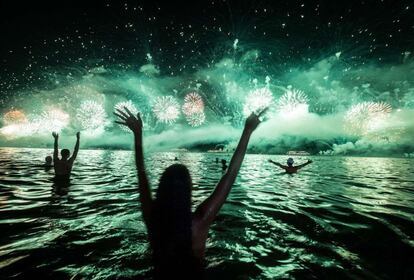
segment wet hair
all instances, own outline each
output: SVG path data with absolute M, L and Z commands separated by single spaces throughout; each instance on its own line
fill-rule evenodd
M 191 195 L 192 181 L 187 167 L 181 164 L 175 164 L 168 167 L 161 176 L 155 199 L 151 224 L 151 231 L 150 235 L 153 252 L 155 271 L 155 278 L 160 278 L 164 279 L 164 276 L 183 275 L 183 272 L 188 273 L 192 265 L 193 258 L 192 253 L 192 226 Z
M 45 159 L 46 164 L 47 163 L 51 163 L 52 161 L 52 157 L 50 156 L 46 156 Z
M 67 149 L 63 149 L 62 148 L 61 153 L 62 158 L 69 158 L 70 154 L 70 151 Z
M 225 159 L 222 159 L 221 162 L 224 166 L 227 162 Z

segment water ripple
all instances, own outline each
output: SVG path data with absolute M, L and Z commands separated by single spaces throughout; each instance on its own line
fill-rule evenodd
M 341 157 L 330 158 L 324 157 L 315 158 L 314 163 L 298 174 L 286 175 L 267 162 L 267 155 L 247 155 L 232 191 L 210 231 L 206 258 L 208 263 L 207 276 L 212 279 L 253 279 L 414 279 L 412 261 L 414 257 L 414 178 L 412 159 L 365 158 L 363 167 L 360 159 Z M 133 153 L 125 151 L 80 151 L 70 186 L 66 188 L 57 188 L 52 181 L 53 172 L 38 166 L 48 150 L 36 149 L 0 149 L 0 273 L 2 277 L 16 279 L 40 277 L 44 279 L 148 279 L 151 271 L 151 257 L 145 228 L 139 206 Z M 216 154 L 188 153 L 154 153 L 146 159 L 151 184 L 156 187 L 161 172 L 177 158 L 189 167 L 194 182 L 193 191 L 194 207 L 209 195 L 223 173 L 220 165 L 215 163 Z M 275 157 L 280 162 L 285 157 Z M 230 155 L 221 155 L 228 160 Z

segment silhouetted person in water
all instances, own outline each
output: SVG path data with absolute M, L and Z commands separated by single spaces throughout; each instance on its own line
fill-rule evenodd
M 281 164 L 273 161 L 269 159 L 268 161 L 283 169 L 288 173 L 290 174 L 295 173 L 300 169 L 305 166 L 313 162 L 310 160 L 309 160 L 305 163 L 300 165 L 294 166 L 293 167 L 294 162 L 293 158 L 288 158 L 287 162 L 287 166 Z
M 223 171 L 227 169 L 228 168 L 227 163 L 228 162 L 224 159 L 221 160 L 222 165 L 222 169 Z
M 53 166 L 52 162 L 53 160 L 52 156 L 46 156 L 45 159 L 45 163 L 43 167 L 45 168 L 45 171 L 49 171 Z
M 51 167 L 53 166 L 52 164 L 52 160 L 53 160 L 52 156 L 46 156 L 45 159 L 45 165 L 43 166 L 47 167 Z
M 46 156 L 45 158 L 45 162 L 43 164 L 35 165 L 33 166 L 36 167 L 41 167 L 45 169 L 45 171 L 49 171 L 53 166 L 52 160 L 53 160 L 51 156 Z
M 54 132 L 52 134 L 54 138 L 54 148 L 53 159 L 55 174 L 55 182 L 67 182 L 69 181 L 73 164 L 77 156 L 79 149 L 80 131 L 76 135 L 77 139 L 72 157 L 70 157 L 70 151 L 67 149 L 61 149 L 61 159 L 59 159 L 58 154 L 58 139 L 59 135 Z
M 259 116 L 253 114 L 247 118 L 241 138 L 226 173 L 222 177 L 209 197 L 200 204 L 193 214 L 191 208 L 191 198 L 192 180 L 187 167 L 181 164 L 173 164 L 166 169 L 161 176 L 155 198 L 153 199 L 144 163 L 142 132 L 142 121 L 139 113 L 136 118 L 126 107 L 125 112 L 118 110 L 113 113 L 121 119 L 115 122 L 129 127 L 134 134 L 135 142 L 135 156 L 139 185 L 139 196 L 143 218 L 147 228 L 151 247 L 153 251 L 154 273 L 156 279 L 203 279 L 203 262 L 208 234 L 208 230 L 226 199 L 236 178 L 245 155 L 250 136 L 260 123 Z

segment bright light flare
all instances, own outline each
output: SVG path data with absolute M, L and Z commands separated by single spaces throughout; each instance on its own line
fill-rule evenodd
M 88 131 L 88 133 L 95 135 L 101 134 L 104 130 L 104 129 L 107 124 L 107 115 L 104 108 L 102 104 L 92 100 L 87 100 L 82 102 L 76 113 L 76 117 L 80 124 L 82 128 Z
M 180 114 L 180 112 L 179 108 L 180 108 L 179 104 L 173 96 L 164 96 L 160 97 L 157 97 L 154 102 L 153 109 L 153 111 L 158 121 L 163 123 L 170 124 L 174 123 L 178 118 Z
M 264 88 L 257 89 L 249 92 L 248 96 L 246 98 L 243 110 L 243 114 L 247 117 L 248 116 L 253 112 L 258 113 L 264 109 L 270 107 L 273 102 L 273 97 L 272 93 L 268 88 L 264 87 Z
M 309 107 L 308 103 L 309 99 L 303 91 L 295 89 L 288 89 L 279 99 L 277 103 L 277 110 L 282 116 L 291 118 L 294 117 L 302 116 L 308 113 L 308 109 Z

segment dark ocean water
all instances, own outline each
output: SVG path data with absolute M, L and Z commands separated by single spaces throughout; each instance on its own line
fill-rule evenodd
M 414 163 L 413 159 L 332 157 L 313 157 L 314 163 L 294 175 L 286 175 L 267 162 L 268 155 L 247 155 L 231 194 L 210 231 L 206 257 L 208 265 L 207 274 L 211 279 L 414 279 Z M 132 151 L 80 151 L 73 173 L 72 184 L 69 188 L 55 188 L 52 182 L 53 172 L 38 166 L 50 150 L 34 149 L 0 149 L 0 279 L 7 279 L 94 279 L 147 279 L 151 268 L 150 252 L 138 202 L 137 182 Z M 156 153 L 147 156 L 147 167 L 152 185 L 156 186 L 160 174 L 176 157 L 190 168 L 194 183 L 193 198 L 195 206 L 210 193 L 222 174 L 221 166 L 215 163 L 216 154 L 196 153 Z M 272 156 L 272 160 L 285 161 L 286 156 Z M 230 159 L 230 155 L 220 154 L 220 158 Z

